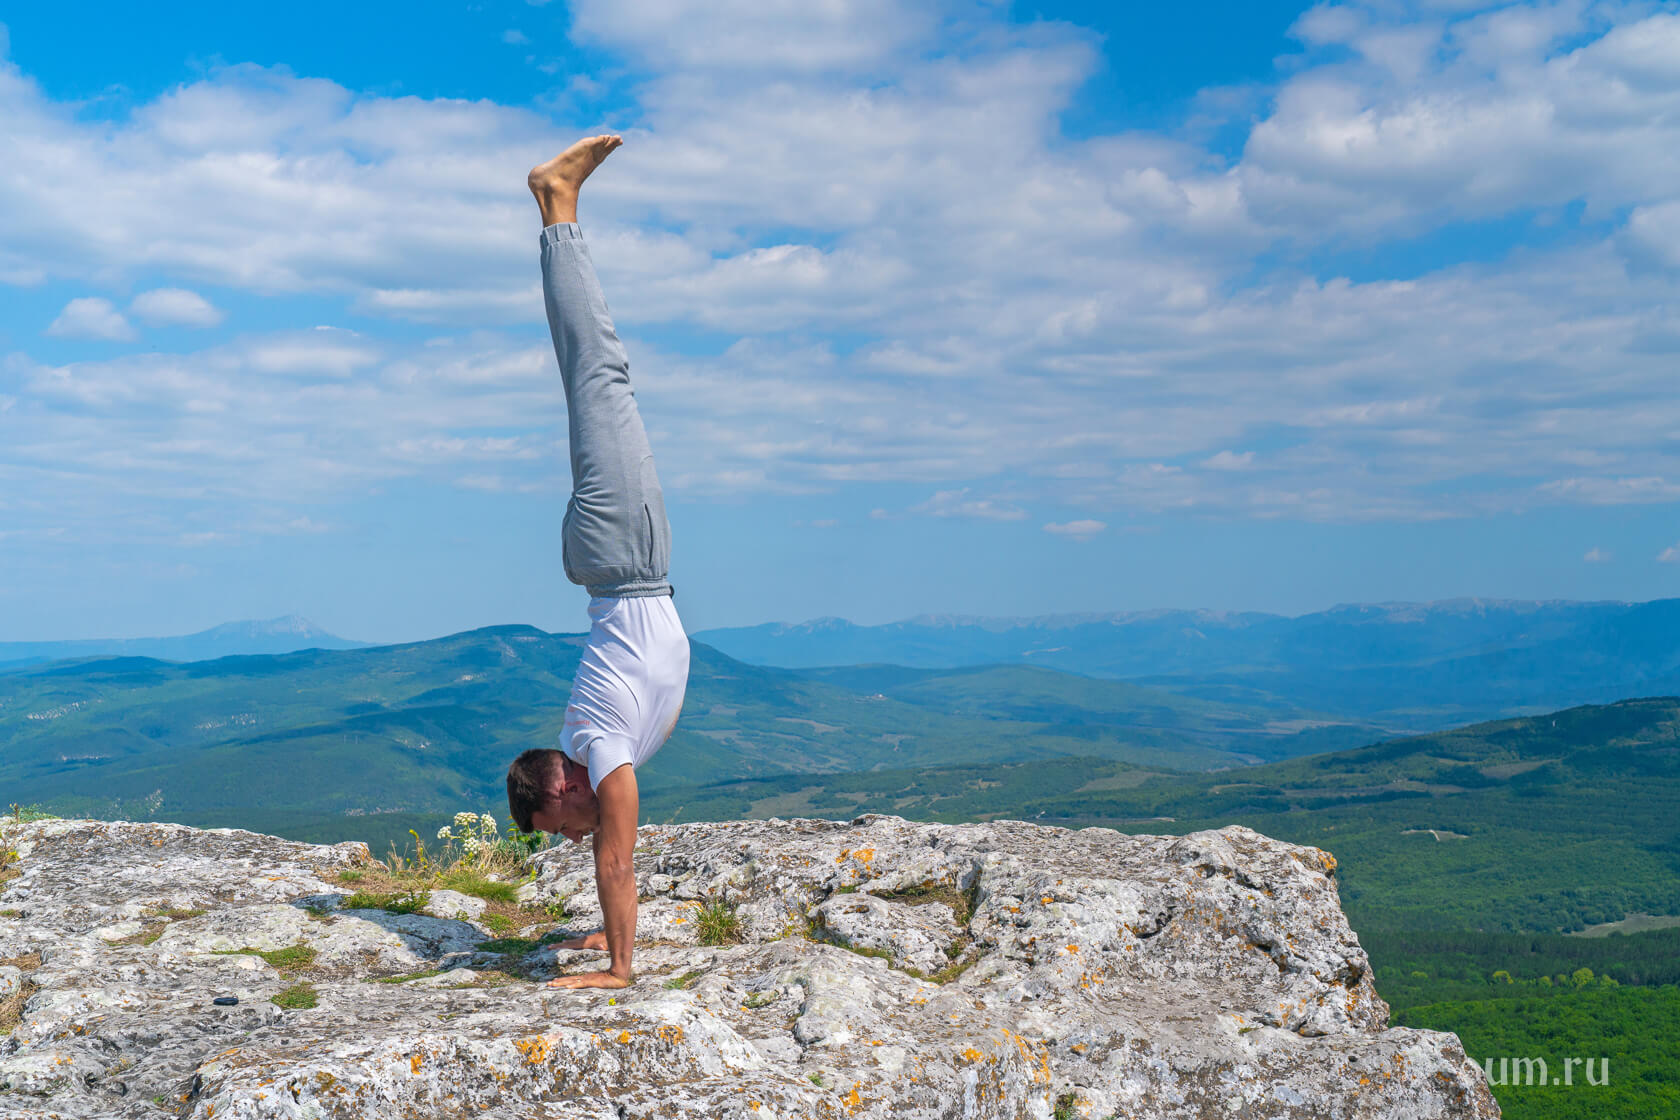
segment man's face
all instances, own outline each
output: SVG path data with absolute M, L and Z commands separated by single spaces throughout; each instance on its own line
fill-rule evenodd
M 574 843 L 580 842 L 599 827 L 599 803 L 586 786 L 583 791 L 568 789 L 561 798 L 550 802 L 532 815 L 533 827 L 542 831 L 562 835 Z

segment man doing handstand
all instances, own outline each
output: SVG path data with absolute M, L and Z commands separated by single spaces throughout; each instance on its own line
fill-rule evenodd
M 576 843 L 591 834 L 604 929 L 558 946 L 609 951 L 611 970 L 560 977 L 550 986 L 623 988 L 630 983 L 638 901 L 632 860 L 639 810 L 635 768 L 659 750 L 674 729 L 686 692 L 690 652 L 668 579 L 670 533 L 660 485 L 629 379 L 626 359 L 577 223 L 576 202 L 582 183 L 622 140 L 614 134 L 586 138 L 530 172 L 528 182 L 542 212 L 541 257 L 545 304 L 567 403 L 573 491 L 562 522 L 562 560 L 567 579 L 588 589 L 591 625 L 556 749 L 537 748 L 523 752 L 509 767 L 507 786 L 511 814 L 520 830 L 559 833 Z

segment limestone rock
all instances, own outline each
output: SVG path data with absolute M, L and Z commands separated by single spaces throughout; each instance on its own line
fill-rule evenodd
M 0 1041 L 0 1116 L 258 1118 L 486 1117 L 495 1120 L 674 1118 L 1049 1118 L 1060 1109 L 1083 1118 L 1324 1117 L 1414 1120 L 1499 1116 L 1483 1077 L 1452 1034 L 1390 1027 L 1366 958 L 1339 907 L 1332 856 L 1233 826 L 1174 838 L 1001 822 L 947 826 L 870 815 L 851 822 L 766 820 L 642 828 L 635 860 L 641 901 L 635 984 L 621 991 L 547 989 L 542 977 L 605 966 L 605 955 L 492 939 L 479 900 L 435 891 L 426 913 L 339 910 L 337 871 L 370 862 L 361 845 L 311 846 L 243 832 L 150 824 L 50 821 L 5 826 L 22 874 L 0 887 L 0 907 L 23 915 L 0 923 L 0 1000 L 21 998 L 21 1022 Z M 563 901 L 573 934 L 599 925 L 589 849 L 567 845 L 533 857 L 521 895 L 537 908 Z M 270 1000 L 300 979 L 270 961 L 307 946 L 315 1007 L 283 1008 Z M 702 945 L 702 908 L 709 921 L 732 907 L 741 941 Z

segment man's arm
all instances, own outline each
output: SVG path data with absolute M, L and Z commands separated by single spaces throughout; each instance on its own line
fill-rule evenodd
M 639 792 L 632 765 L 622 764 L 601 780 L 596 792 L 600 807 L 600 824 L 593 837 L 598 897 L 602 908 L 607 946 L 611 956 L 610 970 L 563 977 L 551 982 L 551 986 L 571 988 L 590 987 L 626 988 L 630 982 L 638 903 L 633 857 L 639 813 Z

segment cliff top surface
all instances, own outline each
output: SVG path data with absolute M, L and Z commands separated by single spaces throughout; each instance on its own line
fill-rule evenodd
M 1498 1116 L 1482 1075 L 1451 1034 L 1390 1027 L 1366 957 L 1339 906 L 1331 855 L 1234 826 L 1174 838 L 1008 822 L 940 826 L 870 815 L 853 821 L 768 820 L 643 827 L 635 861 L 642 899 L 634 985 L 619 991 L 548 989 L 546 978 L 604 966 L 604 955 L 541 943 L 600 926 L 587 845 L 539 852 L 515 879 L 517 903 L 443 890 L 394 900 L 358 888 L 380 872 L 362 845 L 312 846 L 246 832 L 156 824 L 63 820 L 4 824 L 5 843 L 18 854 L 0 887 L 0 1031 L 0 1117 L 485 1117 L 489 1120 L 700 1116 L 750 1118 L 1348 1117 L 1429 1118 Z

